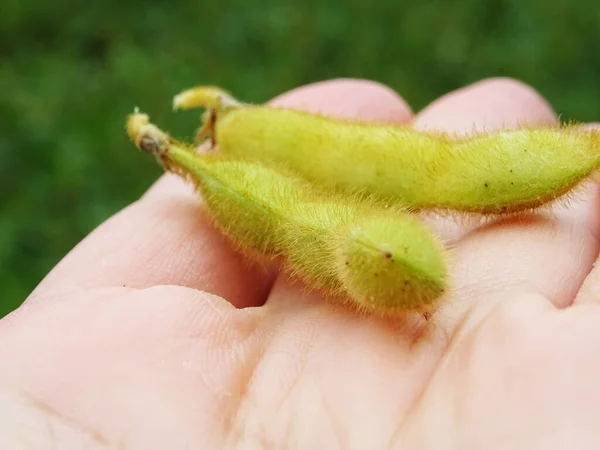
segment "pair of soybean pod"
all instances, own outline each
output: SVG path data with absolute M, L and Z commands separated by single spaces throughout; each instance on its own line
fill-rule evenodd
M 358 310 L 385 316 L 396 316 L 409 311 L 430 313 L 449 286 L 445 247 L 414 213 L 423 210 L 449 210 L 487 215 L 512 214 L 540 207 L 569 193 L 600 166 L 600 133 L 577 125 L 495 131 L 461 138 L 417 131 L 409 126 L 376 124 L 339 120 L 296 110 L 244 104 L 217 87 L 201 86 L 182 92 L 174 98 L 174 109 L 206 108 L 196 143 L 209 142 L 218 152 L 199 152 L 195 147 L 178 142 L 150 122 L 148 116 L 136 110 L 128 119 L 127 132 L 138 148 L 154 155 L 166 171 L 172 172 L 193 183 L 202 196 L 214 223 L 242 253 L 253 259 L 278 259 L 292 275 L 333 297 L 350 303 Z

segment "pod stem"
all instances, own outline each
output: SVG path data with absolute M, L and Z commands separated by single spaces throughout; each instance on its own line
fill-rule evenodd
M 203 108 L 206 110 L 202 117 L 202 124 L 197 133 L 195 139 L 197 143 L 201 143 L 206 139 L 211 138 L 211 147 L 215 146 L 214 133 L 214 129 L 217 117 L 229 110 L 245 106 L 227 92 L 215 86 L 198 86 L 193 88 L 182 91 L 173 98 L 173 111 L 197 108 Z
M 180 175 L 186 178 L 187 171 L 181 167 L 174 161 L 172 157 L 174 153 L 184 153 L 192 155 L 196 153 L 194 149 L 174 139 L 155 125 L 151 123 L 147 114 L 141 113 L 136 107 L 134 113 L 130 114 L 128 118 L 126 128 L 128 136 L 139 149 L 154 156 L 163 167 L 167 171 Z

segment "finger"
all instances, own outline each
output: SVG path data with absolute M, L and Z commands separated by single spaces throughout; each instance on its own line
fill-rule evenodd
M 599 227 L 598 190 L 589 190 L 580 194 L 571 207 L 556 208 L 552 214 L 513 217 L 472 231 L 451 250 L 451 292 L 436 315 L 436 321 L 451 331 L 464 319 L 467 312 L 482 312 L 499 299 L 521 293 L 543 294 L 555 305 L 561 307 L 569 305 L 599 249 L 594 234 Z M 484 127 L 489 131 L 496 127 L 521 124 L 538 125 L 551 123 L 552 111 L 547 102 L 532 89 L 521 83 L 506 79 L 493 79 L 481 82 L 441 98 L 416 116 L 415 123 L 417 127 L 463 133 Z
M 594 304 L 592 303 L 600 304 L 600 259 L 597 254 L 597 258 L 590 272 L 585 279 L 574 301 L 574 304 Z M 590 124 L 585 124 L 586 128 L 590 128 L 600 130 L 600 123 L 588 123 Z M 600 183 L 600 177 L 597 173 L 594 178 L 595 183 Z M 600 235 L 596 234 L 595 238 L 600 241 Z
M 342 118 L 349 118 L 386 123 L 406 123 L 411 120 L 412 114 L 409 106 L 399 95 L 389 88 L 374 82 L 362 80 L 337 80 L 314 84 L 287 93 L 275 99 L 272 104 L 285 107 L 291 106 L 295 107 L 300 106 L 312 112 L 330 114 Z M 278 278 L 268 299 L 269 308 L 277 309 L 294 310 L 288 304 L 301 297 L 308 301 L 308 297 L 299 295 L 290 295 L 290 290 L 297 294 L 305 288 L 301 284 L 289 279 L 284 275 Z M 320 296 L 310 296 L 311 299 L 317 298 L 323 300 Z
M 515 80 L 504 78 L 491 78 L 476 83 L 443 96 L 430 104 L 416 115 L 414 123 L 415 128 L 427 130 L 444 131 L 453 134 L 469 134 L 475 131 L 491 131 L 496 129 L 513 128 L 523 125 L 530 125 L 537 126 L 554 124 L 557 120 L 556 115 L 547 101 L 540 96 L 535 90 Z
M 479 132 L 515 128 L 524 125 L 536 126 L 554 124 L 556 120 L 556 116 L 551 107 L 537 92 L 523 84 L 511 79 L 501 78 L 490 78 L 449 93 L 434 101 L 417 114 L 414 121 L 414 127 L 424 131 L 440 131 L 459 136 Z M 465 216 L 449 211 L 442 217 L 427 212 L 423 213 L 423 219 L 435 229 L 449 245 L 453 245 L 470 231 L 481 225 L 481 218 L 473 215 Z
M 412 117 L 412 111 L 407 103 L 397 93 L 387 86 L 369 80 L 349 79 L 340 79 L 320 82 L 294 89 L 277 97 L 269 103 L 274 106 L 289 107 L 305 110 L 309 112 L 334 116 L 338 118 L 352 118 L 383 123 L 407 123 Z

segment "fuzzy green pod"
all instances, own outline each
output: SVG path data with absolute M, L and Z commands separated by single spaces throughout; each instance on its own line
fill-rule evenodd
M 175 173 L 194 183 L 202 195 L 213 222 L 242 252 L 252 258 L 280 258 L 286 269 L 311 287 L 321 289 L 332 296 L 346 298 L 360 310 L 387 316 L 409 311 L 430 311 L 446 289 L 447 279 L 445 252 L 441 244 L 417 218 L 399 209 L 387 210 L 370 203 L 350 197 L 341 197 L 317 191 L 305 182 L 256 163 L 233 159 L 217 154 L 200 153 L 177 142 L 148 122 L 147 115 L 135 113 L 128 120 L 128 134 L 138 147 L 156 156 L 165 169 Z
M 600 166 L 600 132 L 573 125 L 531 129 L 503 130 L 460 138 L 418 131 L 408 126 L 362 123 L 325 117 L 296 110 L 241 104 L 224 92 L 214 88 L 209 91 L 202 87 L 183 92 L 174 99 L 176 108 L 208 107 L 199 139 L 210 135 L 223 154 L 248 158 L 288 169 L 314 184 L 334 188 L 343 192 L 358 192 L 387 201 L 404 203 L 418 209 L 456 210 L 486 214 L 511 213 L 538 207 L 554 200 L 569 192 Z

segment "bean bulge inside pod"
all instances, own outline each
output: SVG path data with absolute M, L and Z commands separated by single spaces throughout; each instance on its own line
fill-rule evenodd
M 383 316 L 393 316 L 409 311 L 429 312 L 433 309 L 447 287 L 446 253 L 442 245 L 416 217 L 398 208 L 387 209 L 351 196 L 341 196 L 319 191 L 304 181 L 257 163 L 234 159 L 219 154 L 201 153 L 175 140 L 149 122 L 147 115 L 137 112 L 129 116 L 127 130 L 130 137 L 139 148 L 154 155 L 166 170 L 179 175 L 194 184 L 201 194 L 212 221 L 246 256 L 255 259 L 280 259 L 285 269 L 312 288 L 321 289 L 330 297 L 347 301 L 359 310 Z
M 600 166 L 600 132 L 575 125 L 497 131 L 465 137 L 457 137 L 418 131 L 409 126 L 375 124 L 330 118 L 295 110 L 243 104 L 219 88 L 201 86 L 183 92 L 174 98 L 174 109 L 203 107 L 207 109 L 198 139 L 210 138 L 223 154 L 253 159 L 292 171 L 312 183 L 344 191 L 358 192 L 385 200 L 409 205 L 417 209 L 453 210 L 485 214 L 515 213 L 544 205 L 570 192 Z

